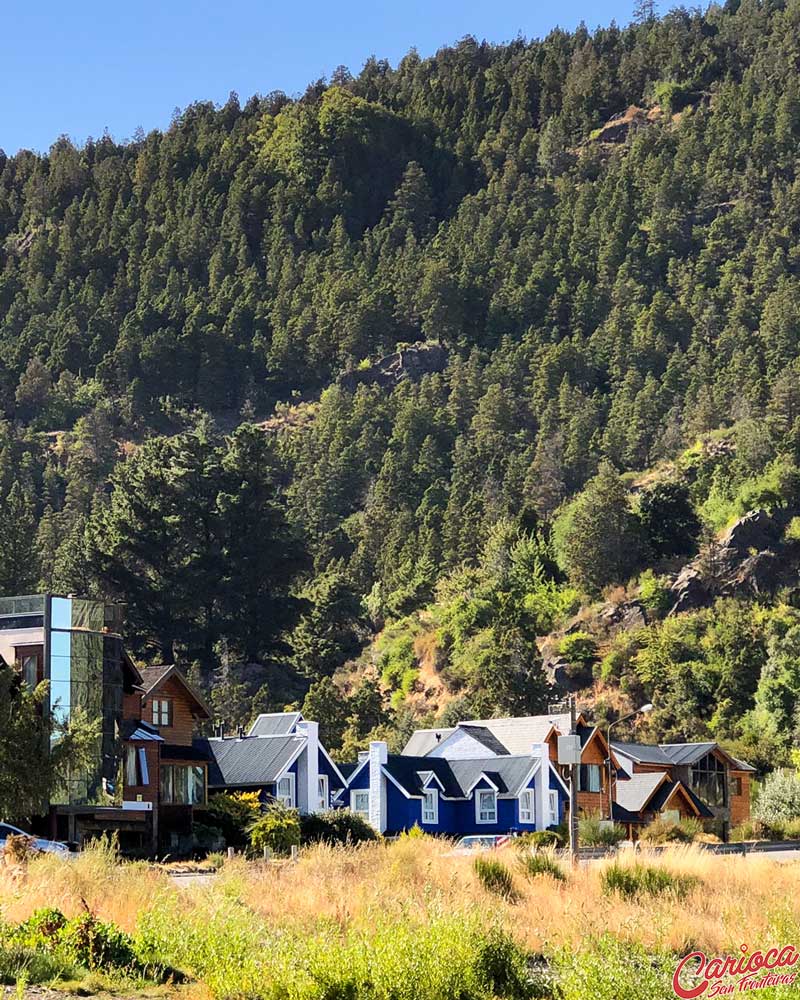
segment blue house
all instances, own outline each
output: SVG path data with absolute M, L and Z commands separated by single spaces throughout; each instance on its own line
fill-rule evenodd
M 304 720 L 300 712 L 260 714 L 247 733 L 241 730 L 234 736 L 221 735 L 194 741 L 195 748 L 208 762 L 208 788 L 210 792 L 231 791 L 257 791 L 264 803 L 277 801 L 304 814 L 324 811 L 339 803 L 347 782 L 319 740 L 318 723 Z
M 388 755 L 386 742 L 375 741 L 349 777 L 342 803 L 369 821 L 379 833 L 396 834 L 417 825 L 427 832 L 446 835 L 504 833 L 542 830 L 558 825 L 563 819 L 568 790 L 550 760 L 547 744 L 540 744 L 527 754 L 488 758 L 450 759 L 428 756 Z

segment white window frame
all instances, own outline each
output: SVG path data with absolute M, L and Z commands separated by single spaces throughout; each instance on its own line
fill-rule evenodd
M 296 808 L 296 785 L 294 773 L 288 772 L 280 777 L 276 783 L 276 791 L 275 796 L 276 800 L 285 807 L 291 809 Z M 288 791 L 282 791 L 281 787 L 284 782 L 288 782 Z
M 475 801 L 476 823 L 485 825 L 497 823 L 497 792 L 493 789 L 476 789 Z M 482 797 L 486 795 L 491 796 L 492 803 L 491 814 L 488 808 L 484 809 L 481 805 Z M 487 813 L 486 817 L 482 818 L 482 813 Z
M 352 789 L 350 795 L 350 808 L 353 813 L 367 819 L 369 818 L 369 799 L 370 795 L 368 789 Z M 361 808 L 358 807 L 358 802 L 360 797 L 365 797 L 366 801 L 366 805 Z
M 330 802 L 329 779 L 328 775 L 324 774 L 318 774 L 318 785 L 317 802 L 318 808 L 324 811 L 330 809 Z
M 527 788 L 522 790 L 519 796 L 519 821 L 522 823 L 534 823 L 534 789 Z
M 172 724 L 172 699 L 153 699 L 151 707 L 151 724 L 157 727 L 170 727 Z
M 428 825 L 438 825 L 438 790 L 429 788 L 423 790 L 422 796 L 421 815 L 422 823 Z
M 559 821 L 559 800 L 558 791 L 550 789 L 548 793 L 548 798 L 550 817 L 550 825 L 558 825 Z

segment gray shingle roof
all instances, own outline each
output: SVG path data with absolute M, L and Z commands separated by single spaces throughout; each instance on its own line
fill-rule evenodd
M 626 780 L 619 780 L 616 784 L 616 800 L 619 805 L 628 812 L 637 813 L 644 809 L 646 805 L 660 784 L 666 780 L 664 771 L 654 773 L 635 773 Z
M 248 736 L 284 735 L 294 732 L 297 723 L 302 720 L 302 714 L 298 712 L 290 712 L 286 713 L 272 713 L 260 714 L 253 723 L 249 731 Z
M 241 738 L 213 738 L 193 741 L 195 747 L 206 752 L 209 760 L 208 777 L 209 787 L 236 787 L 259 786 L 274 783 L 306 742 L 305 737 L 291 734 L 272 736 L 249 736 Z
M 458 726 L 460 730 L 466 733 L 497 755 L 508 755 L 508 750 L 486 726 L 478 726 L 465 723 Z
M 403 755 L 414 756 L 424 756 L 432 750 L 456 730 L 453 728 L 442 728 L 438 729 L 422 729 L 414 731 L 402 751 Z
M 565 713 L 550 716 L 546 715 L 524 717 L 476 720 L 466 720 L 461 726 L 479 726 L 488 730 L 506 749 L 507 753 L 514 755 L 523 755 L 530 754 L 532 745 L 544 741 L 553 726 L 562 733 L 568 733 L 570 726 L 570 715 Z

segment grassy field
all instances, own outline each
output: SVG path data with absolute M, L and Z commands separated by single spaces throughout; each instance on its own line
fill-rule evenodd
M 670 979 L 678 957 L 697 948 L 711 954 L 800 943 L 800 864 L 778 864 L 765 858 L 718 857 L 693 848 L 679 848 L 662 855 L 625 856 L 572 871 L 525 860 L 511 848 L 476 869 L 475 858 L 450 855 L 451 845 L 422 837 L 347 849 L 319 846 L 301 854 L 299 863 L 269 866 L 241 861 L 228 862 L 209 886 L 178 886 L 163 872 L 141 863 L 119 864 L 111 850 L 93 849 L 68 864 L 49 857 L 32 861 L 26 869 L 0 869 L 0 980 L 22 976 L 22 983 L 61 978 L 120 992 L 170 991 L 172 977 L 186 976 L 183 993 L 218 1000 L 253 997 L 268 1000 L 463 1000 L 546 998 L 557 1000 L 657 1000 L 674 997 Z M 126 932 L 136 964 L 87 971 L 46 940 L 13 931 L 45 906 L 79 920 L 89 914 Z M 800 997 L 800 987 L 778 987 L 762 994 L 769 998 Z

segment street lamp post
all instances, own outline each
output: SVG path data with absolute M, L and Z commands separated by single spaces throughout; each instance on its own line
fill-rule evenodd
M 638 715 L 650 712 L 653 708 L 652 703 L 646 703 L 627 715 L 608 724 L 607 729 L 607 736 L 608 758 L 607 758 L 608 782 L 609 820 L 613 822 L 613 802 L 612 779 L 612 768 L 611 731 L 613 727 Z

